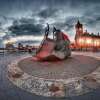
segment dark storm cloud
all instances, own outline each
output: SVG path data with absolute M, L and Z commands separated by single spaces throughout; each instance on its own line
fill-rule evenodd
M 89 4 L 90 4 L 90 5 L 94 3 L 98 3 L 100 1 L 98 0 L 48 0 L 50 1 L 46 0 L 0 0 L 0 14 L 7 15 L 7 16 L 11 14 L 13 14 L 17 12 L 18 13 L 19 12 L 23 12 L 29 10 L 29 9 L 34 10 L 34 9 L 37 10 L 40 8 L 41 10 L 41 6 L 47 6 L 52 8 L 57 7 L 64 6 L 68 7 L 66 6 L 77 7 L 82 5 L 86 5 L 85 6 Z
M 100 3 L 95 3 L 89 6 L 85 7 L 86 8 L 82 16 L 79 18 L 80 20 L 84 25 L 85 29 L 86 29 L 90 32 L 94 32 L 95 33 L 100 32 L 100 27 L 99 29 L 100 23 L 100 15 L 99 11 L 100 7 Z
M 50 8 L 46 8 L 48 9 L 44 9 L 38 13 L 38 17 L 39 16 L 43 18 L 53 17 L 56 13 L 58 10 L 56 9 Z
M 75 16 L 77 17 L 75 17 L 71 16 L 68 18 L 66 18 L 66 20 L 64 24 L 66 27 L 67 25 L 67 31 L 70 31 L 75 25 L 80 18 L 80 17 Z
M 72 35 L 76 33 L 75 32 L 74 27 L 77 21 L 78 20 L 79 20 L 84 24 L 87 29 L 88 27 L 94 31 L 100 31 L 100 27 L 99 29 L 100 23 L 100 12 L 99 14 L 100 6 L 100 2 L 99 0 L 0 0 L 0 14 L 3 17 L 0 17 L 1 21 L 0 19 L 1 26 L 8 22 L 8 23 L 14 20 L 14 21 L 13 25 L 10 26 L 10 30 L 11 32 L 19 35 L 28 34 L 35 34 L 39 35 L 44 32 L 44 25 L 47 23 L 49 23 L 52 27 L 55 26 L 60 29 L 65 31 Z M 16 19 L 19 23 L 16 24 Z M 73 31 L 74 29 L 74 33 Z M 1 2 L 2 1 L 2 4 Z
M 8 29 L 11 33 L 11 34 L 22 35 L 40 35 L 42 31 L 42 25 L 40 24 L 35 24 L 34 21 L 35 23 L 34 19 L 30 19 L 22 18 L 19 20 L 17 20 L 13 21 L 12 27 L 11 25 Z

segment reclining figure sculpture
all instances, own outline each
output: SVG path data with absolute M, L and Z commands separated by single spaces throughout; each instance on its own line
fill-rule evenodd
M 67 35 L 66 35 L 61 31 L 60 30 L 55 28 L 54 26 L 53 31 L 53 37 L 52 39 L 48 37 L 49 33 L 49 26 L 47 23 L 47 28 L 45 29 L 45 33 L 44 38 L 41 43 L 39 47 L 36 52 L 36 54 L 33 58 L 34 60 L 41 61 L 50 61 L 61 60 L 65 59 L 69 56 L 71 55 L 70 45 L 70 41 Z

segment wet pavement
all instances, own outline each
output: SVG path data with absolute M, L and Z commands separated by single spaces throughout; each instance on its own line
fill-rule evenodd
M 100 89 L 97 89 L 92 92 L 79 96 L 64 98 L 58 98 L 60 99 L 56 98 L 50 98 L 39 96 L 37 96 L 34 94 L 29 93 L 23 90 L 22 90 L 14 85 L 8 80 L 7 75 L 7 65 L 12 61 L 16 59 L 18 59 L 22 56 L 24 55 L 28 55 L 29 54 L 24 54 L 24 53 L 22 54 L 0 54 L 0 100 L 100 100 Z M 100 56 L 100 53 L 96 54 L 94 54 L 90 53 L 95 56 L 97 56 L 95 55 Z

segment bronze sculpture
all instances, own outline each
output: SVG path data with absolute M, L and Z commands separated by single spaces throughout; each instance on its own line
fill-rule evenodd
M 45 33 L 44 38 L 41 43 L 38 49 L 37 50 L 36 54 L 33 58 L 34 60 L 43 61 L 49 61 L 62 60 L 66 58 L 71 55 L 70 45 L 70 41 L 67 35 L 64 34 L 61 30 L 57 29 L 54 27 L 53 30 L 53 39 L 52 39 L 48 37 L 49 33 L 49 26 L 47 23 L 47 28 L 45 29 Z

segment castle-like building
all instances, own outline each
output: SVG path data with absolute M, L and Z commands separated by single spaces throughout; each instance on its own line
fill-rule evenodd
M 99 34 L 90 33 L 86 31 L 84 32 L 83 28 L 83 24 L 79 23 L 81 22 L 79 20 L 75 26 L 76 31 L 75 38 L 75 44 L 76 48 L 81 48 L 81 49 L 85 48 L 88 49 L 86 48 L 96 49 L 100 48 L 100 34 L 98 33 Z

